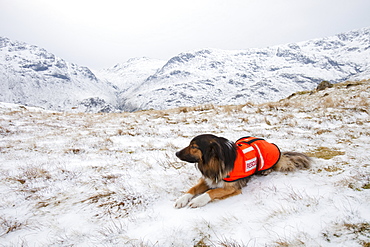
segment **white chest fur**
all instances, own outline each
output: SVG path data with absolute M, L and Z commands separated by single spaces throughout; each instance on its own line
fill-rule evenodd
M 223 180 L 219 181 L 216 182 L 208 178 L 204 178 L 206 183 L 207 184 L 209 188 L 213 189 L 216 188 L 220 188 L 224 187 L 224 182 Z

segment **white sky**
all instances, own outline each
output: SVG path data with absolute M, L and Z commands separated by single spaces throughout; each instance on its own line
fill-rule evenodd
M 181 52 L 197 49 L 214 48 L 231 50 L 263 47 L 324 37 L 351 30 L 370 26 L 370 0 L 178 0 L 32 0 L 0 0 L 0 36 L 37 45 L 68 61 L 96 69 L 113 66 L 117 63 L 124 62 L 130 58 L 143 56 L 167 60 Z

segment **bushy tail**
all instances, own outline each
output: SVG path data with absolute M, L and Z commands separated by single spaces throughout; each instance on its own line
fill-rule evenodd
M 281 155 L 279 162 L 274 166 L 273 170 L 285 172 L 286 171 L 293 171 L 297 169 L 307 169 L 311 167 L 312 159 L 306 155 L 302 153 L 294 152 L 283 152 Z

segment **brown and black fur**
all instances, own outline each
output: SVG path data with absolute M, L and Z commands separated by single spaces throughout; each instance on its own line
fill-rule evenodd
M 184 161 L 192 163 L 196 163 L 198 168 L 203 176 L 198 183 L 187 191 L 187 200 L 183 199 L 178 201 L 175 206 L 178 208 L 185 206 L 189 202 L 191 207 L 203 206 L 202 203 L 191 203 L 190 200 L 199 195 L 207 193 L 211 201 L 218 199 L 224 199 L 241 193 L 241 188 L 246 185 L 250 177 L 233 182 L 224 182 L 223 180 L 234 167 L 234 162 L 237 155 L 237 148 L 234 142 L 232 142 L 222 137 L 218 137 L 210 134 L 205 134 L 194 137 L 188 146 L 176 153 L 177 157 Z M 311 159 L 302 153 L 292 152 L 283 152 L 280 157 L 279 161 L 271 170 L 255 173 L 266 175 L 272 171 L 280 171 L 284 172 L 289 171 L 293 171 L 297 169 L 306 169 L 310 167 L 311 163 Z

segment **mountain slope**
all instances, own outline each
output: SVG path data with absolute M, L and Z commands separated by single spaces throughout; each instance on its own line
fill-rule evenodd
M 52 112 L 19 105 L 0 103 L 0 246 L 194 246 L 370 246 L 370 213 L 369 209 L 370 191 L 370 81 L 352 83 L 341 83 L 323 91 L 298 93 L 284 100 L 257 105 L 185 107 L 163 111 L 142 111 L 131 113 L 93 114 Z M 303 152 L 315 159 L 312 168 L 289 173 L 272 173 L 267 176 L 253 176 L 244 189 L 242 194 L 195 209 L 189 208 L 175 209 L 173 205 L 178 197 L 198 180 L 200 173 L 193 164 L 182 162 L 175 156 L 175 152 L 186 146 L 193 137 L 205 133 L 212 133 L 234 141 L 243 136 L 251 135 L 263 138 L 276 144 L 283 151 L 294 151 Z
M 152 59 L 144 57 L 140 58 L 134 58 L 130 59 L 126 62 L 117 64 L 113 67 L 94 71 L 94 74 L 103 81 L 107 83 L 115 85 L 118 88 L 119 92 L 117 95 L 118 103 L 120 106 L 124 104 L 125 95 L 129 95 L 132 93 L 132 89 L 138 86 L 149 77 L 157 72 L 167 61 L 156 59 Z
M 114 67 L 98 70 L 93 71 L 96 76 L 101 79 L 111 83 L 118 87 L 121 91 L 125 91 L 129 88 L 133 86 L 137 86 L 145 80 L 150 76 L 156 73 L 158 69 L 162 67 L 167 61 L 156 59 L 152 59 L 144 57 L 139 58 L 134 58 L 130 59 L 126 62 L 117 64 Z
M 365 79 L 370 77 L 370 27 L 359 30 L 353 31 L 326 38 L 259 49 L 252 49 L 237 51 L 232 51 L 208 49 L 179 54 L 171 59 L 160 69 L 135 88 L 126 93 L 121 94 L 123 102 L 122 108 L 129 111 L 141 109 L 166 109 L 181 106 L 187 106 L 211 103 L 220 105 L 229 104 L 242 104 L 249 101 L 256 102 L 264 102 L 281 99 L 296 91 L 312 89 L 323 80 L 328 80 L 335 83 L 340 81 Z
M 84 111 L 113 111 L 117 106 L 116 95 L 116 89 L 111 85 L 104 83 L 95 76 L 88 68 L 69 63 L 57 57 L 41 48 L 21 42 L 12 41 L 6 38 L 0 38 L 0 101 L 31 105 L 59 111 L 69 111 L 73 110 Z

